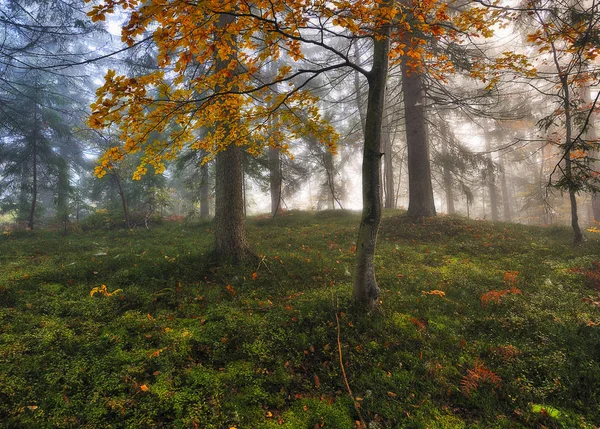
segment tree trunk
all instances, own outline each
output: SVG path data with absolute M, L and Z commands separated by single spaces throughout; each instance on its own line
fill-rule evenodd
M 32 148 L 32 197 L 28 220 L 28 229 L 33 230 L 34 228 L 35 214 L 37 202 L 38 188 L 38 149 L 39 126 L 38 121 L 42 119 L 38 117 L 38 103 L 34 99 L 33 112 Z M 36 84 L 36 90 L 37 88 L 37 82 Z
M 248 259 L 252 254 L 246 237 L 245 218 L 244 176 L 242 148 L 234 144 L 229 144 L 227 148 L 216 154 L 216 174 L 214 232 L 215 238 L 215 255 L 218 261 L 224 262 L 239 263 Z M 230 62 L 237 60 L 236 46 L 232 46 L 232 51 L 228 58 L 222 59 L 216 54 L 215 59 L 215 67 L 217 71 L 227 68 Z M 226 27 L 234 21 L 235 16 L 222 14 L 219 18 L 217 25 L 220 29 Z M 215 91 L 219 91 L 218 86 Z
M 208 165 L 209 164 L 205 163 L 200 166 L 200 181 L 201 179 L 199 194 L 200 192 L 200 214 L 201 218 L 205 219 L 210 216 L 210 203 L 209 198 L 210 194 L 209 171 Z
M 365 125 L 365 136 L 363 152 L 362 177 L 363 207 L 358 235 L 353 284 L 355 302 L 366 307 L 372 307 L 378 304 L 379 290 L 375 277 L 374 258 L 378 229 L 381 217 L 380 178 L 382 135 L 382 121 L 384 109 L 386 82 L 388 67 L 389 40 L 390 28 L 386 24 L 381 30 L 382 38 L 374 40 L 373 61 L 372 69 L 368 75 L 369 88 L 367 110 Z M 381 7 L 388 7 L 391 0 L 381 2 Z
M 67 228 L 69 216 L 69 193 L 70 189 L 69 168 L 67 161 L 67 155 L 64 147 L 61 146 L 59 151 L 61 158 L 58 170 L 57 191 L 57 221 L 63 224 L 63 231 L 65 235 L 68 233 Z
M 325 168 L 328 192 L 327 202 L 329 210 L 335 210 L 336 202 L 340 209 L 343 209 L 343 206 L 340 200 L 336 194 L 335 181 L 335 167 L 333 158 L 333 154 L 329 151 L 326 151 L 323 155 L 323 164 Z
M 572 121 L 571 114 L 570 95 L 567 76 L 563 74 L 561 76 L 561 81 L 564 99 L 566 134 L 565 139 L 565 174 L 567 178 L 571 211 L 571 224 L 573 231 L 573 240 L 574 244 L 580 244 L 583 240 L 583 235 L 579 226 L 578 217 L 578 211 L 576 197 L 576 189 L 573 180 L 571 155 L 572 135 Z
M 281 162 L 280 149 L 275 147 L 269 147 L 269 162 L 270 184 L 271 208 L 271 213 L 273 217 L 280 211 L 281 207 L 282 176 L 281 173 Z
M 363 96 L 360 79 L 360 74 L 356 69 L 354 72 L 355 98 L 356 97 L 357 108 L 359 115 L 361 130 L 364 139 L 365 128 L 366 126 L 366 119 L 365 114 L 363 108 Z M 357 43 L 354 46 L 354 52 L 355 62 L 358 64 L 360 61 L 360 55 Z
M 451 215 L 455 213 L 453 189 L 452 188 L 452 173 L 450 167 L 450 161 L 449 157 L 448 144 L 451 138 L 447 123 L 443 116 L 440 120 L 441 142 L 443 157 L 443 180 L 446 197 L 446 202 L 447 214 Z
M 385 109 L 383 118 L 382 129 L 383 154 L 384 162 L 384 192 L 385 198 L 384 207 L 388 209 L 395 209 L 394 180 L 392 144 L 388 114 L 387 108 Z
M 502 154 L 500 154 L 499 161 L 499 168 L 501 172 L 501 188 L 503 204 L 503 215 L 504 213 L 503 220 L 506 222 L 512 222 L 512 216 L 510 203 L 510 199 L 508 193 L 508 188 L 507 183 L 506 172 L 504 164 L 504 159 Z
M 125 224 L 128 229 L 131 228 L 130 220 L 127 201 L 126 195 L 119 176 L 118 172 L 113 168 L 113 178 L 117 186 L 118 193 L 121 199 L 122 206 L 123 210 Z
M 496 178 L 493 163 L 491 151 L 491 138 L 490 134 L 487 129 L 484 134 L 485 144 L 487 155 L 488 164 L 487 167 L 487 172 L 486 176 L 490 200 L 490 204 L 491 214 L 492 221 L 496 222 L 499 220 L 498 205 L 498 198 L 496 186 Z
M 239 146 L 232 144 L 216 155 L 216 198 L 214 223 L 215 233 L 215 253 L 218 260 L 237 263 L 246 260 L 251 253 L 246 237 L 243 194 L 243 173 L 242 150 Z
M 592 207 L 594 219 L 595 222 L 600 222 L 600 193 L 594 193 L 592 196 Z
M 29 215 L 28 222 L 28 228 L 33 231 L 34 228 L 35 211 L 36 209 L 38 188 L 37 167 L 37 134 L 34 130 L 32 153 L 32 198 Z
M 419 71 L 410 69 L 406 62 L 406 56 L 401 64 L 402 74 L 402 88 L 404 97 L 405 122 L 408 153 L 409 197 L 408 216 L 414 219 L 436 216 L 431 177 L 430 163 L 425 118 L 425 102 L 423 82 Z

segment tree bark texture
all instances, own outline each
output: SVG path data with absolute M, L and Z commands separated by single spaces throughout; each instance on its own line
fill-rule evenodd
M 218 260 L 234 262 L 243 262 L 250 254 L 250 249 L 246 237 L 243 194 L 243 178 L 242 149 L 235 145 L 230 145 L 223 151 L 219 152 L 216 156 L 216 196 L 214 226 L 215 232 L 215 253 Z
M 114 168 L 113 170 L 113 179 L 115 182 L 119 196 L 120 196 L 122 205 L 125 224 L 127 228 L 130 228 L 131 226 L 128 207 L 127 198 L 118 173 Z
M 227 148 L 216 155 L 215 215 L 214 219 L 215 255 L 218 261 L 236 263 L 243 262 L 252 254 L 246 237 L 245 220 L 245 214 L 243 164 L 243 155 L 242 148 L 234 144 L 230 144 Z M 221 70 L 227 67 L 229 63 L 237 57 L 235 46 L 229 58 L 223 60 L 216 56 L 216 71 Z M 219 18 L 217 25 L 221 28 L 227 27 L 235 18 L 231 15 L 222 15 Z
M 388 114 L 389 112 L 385 109 L 383 118 L 382 129 L 382 133 L 384 168 L 384 208 L 391 209 L 395 208 L 394 176 L 393 165 L 392 143 L 390 126 Z
M 204 219 L 210 217 L 210 194 L 209 171 L 208 165 L 209 164 L 205 163 L 199 166 L 200 170 L 200 181 L 201 179 L 199 194 L 200 192 L 200 216 Z
M 492 137 L 487 129 L 484 136 L 488 162 L 486 170 L 486 178 L 488 189 L 489 196 L 490 200 L 491 220 L 495 222 L 499 221 L 498 202 L 498 197 L 496 185 L 496 178 L 491 151 L 492 147 L 491 141 Z
M 388 66 L 389 40 L 390 28 L 386 25 L 381 30 L 383 38 L 374 40 L 373 61 L 372 69 L 368 75 L 369 88 L 365 126 L 365 137 L 363 151 L 362 178 L 363 208 L 358 234 L 353 283 L 354 297 L 357 303 L 365 307 L 372 307 L 378 304 L 379 290 L 375 277 L 374 257 L 378 230 L 381 218 L 380 178 L 382 135 L 382 120 L 384 112 L 385 94 Z M 380 3 L 383 8 L 389 6 L 391 0 Z
M 508 193 L 508 187 L 507 183 L 506 170 L 504 164 L 504 158 L 502 154 L 500 154 L 499 161 L 499 168 L 501 173 L 500 177 L 501 181 L 501 188 L 503 204 L 503 220 L 506 222 L 512 222 L 512 213 L 510 203 L 510 199 Z
M 408 155 L 409 197 L 408 216 L 414 219 L 436 216 L 431 176 L 430 160 L 425 119 L 425 99 L 422 78 L 418 70 L 413 70 L 403 61 L 401 65 L 402 73 L 402 87 L 404 98 L 405 121 Z
M 37 134 L 34 130 L 32 153 L 32 197 L 29 216 L 28 221 L 28 228 L 33 231 L 34 225 L 35 213 L 37 201 L 38 186 L 37 169 L 38 171 L 37 160 Z
M 281 173 L 281 160 L 280 149 L 275 147 L 269 147 L 269 160 L 270 186 L 271 208 L 271 213 L 273 217 L 280 211 L 281 207 L 282 176 Z
M 570 98 L 570 92 L 568 84 L 567 76 L 563 74 L 561 77 L 561 81 L 563 92 L 563 97 L 565 113 L 565 124 L 566 128 L 565 145 L 565 174 L 567 178 L 571 211 L 571 224 L 573 231 L 573 240 L 574 244 L 580 244 L 583 240 L 583 235 L 578 223 L 578 210 L 576 198 L 576 190 L 573 181 L 571 154 L 572 137 L 572 120 Z
M 455 214 L 454 199 L 452 184 L 452 174 L 450 164 L 448 145 L 451 138 L 447 123 L 443 116 L 440 120 L 441 142 L 443 158 L 443 180 L 446 197 L 446 210 L 449 215 Z

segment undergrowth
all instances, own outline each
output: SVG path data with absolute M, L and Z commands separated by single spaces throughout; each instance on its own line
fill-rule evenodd
M 80 232 L 63 237 L 49 232 L 16 232 L 0 236 L 0 421 L 9 428 L 353 428 L 362 417 L 370 428 L 596 428 L 600 423 L 600 300 L 598 293 L 600 250 L 595 240 L 573 249 L 568 229 L 548 229 L 439 217 L 416 224 L 397 212 L 387 213 L 381 227 L 376 263 L 381 296 L 380 310 L 367 314 L 352 306 L 352 272 L 358 216 L 351 214 L 290 212 L 276 219 L 259 218 L 248 221 L 249 240 L 260 257 L 259 265 L 214 267 L 209 261 L 212 239 L 211 224 L 166 224 L 149 229 Z M 339 348 L 353 398 L 349 394 L 340 368 Z

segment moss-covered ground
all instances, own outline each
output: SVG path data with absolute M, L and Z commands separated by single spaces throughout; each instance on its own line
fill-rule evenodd
M 600 242 L 593 236 L 582 246 L 574 249 L 567 228 L 542 228 L 474 221 L 444 216 L 414 224 L 399 212 L 386 213 L 380 232 L 376 262 L 382 302 L 376 312 L 366 313 L 352 305 L 352 271 L 358 215 L 340 211 L 315 213 L 291 212 L 277 219 L 249 219 L 248 236 L 261 261 L 251 266 L 216 267 L 210 264 L 211 224 L 166 224 L 149 229 L 73 232 L 66 237 L 54 232 L 15 232 L 0 235 L 0 426 L 10 428 L 357 428 L 362 418 L 369 428 L 591 428 L 600 426 Z M 346 377 L 341 373 L 340 349 Z

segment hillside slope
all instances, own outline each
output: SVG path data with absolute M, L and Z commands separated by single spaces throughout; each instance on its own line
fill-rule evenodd
M 148 230 L 78 232 L 63 238 L 53 233 L 13 233 L 0 236 L 0 419 L 7 427 L 140 428 L 356 428 L 362 418 L 372 428 L 439 428 L 598 427 L 600 420 L 600 242 L 594 237 L 575 250 L 567 228 L 537 228 L 441 216 L 415 225 L 399 212 L 387 213 L 382 223 L 376 260 L 382 296 L 380 310 L 367 316 L 352 308 L 351 276 L 358 216 L 340 211 L 314 213 L 291 212 L 278 219 L 258 218 L 249 220 L 249 237 L 262 262 L 253 267 L 215 267 L 210 264 L 211 224 L 167 224 Z

